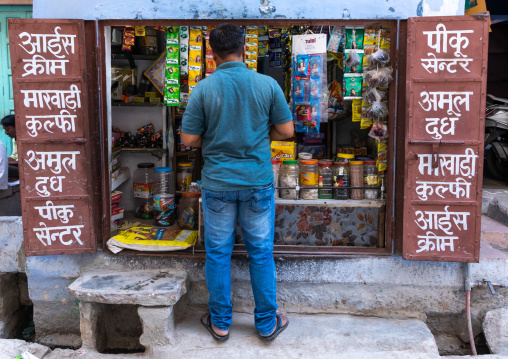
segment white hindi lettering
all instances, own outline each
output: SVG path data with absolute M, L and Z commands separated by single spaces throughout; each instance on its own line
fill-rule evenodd
M 475 177 L 476 165 L 476 160 L 478 157 L 472 148 L 467 148 L 464 155 L 456 154 L 458 155 L 446 154 L 436 154 L 434 155 L 439 164 L 436 168 L 432 169 L 432 154 L 417 154 L 419 161 L 418 169 L 420 174 L 425 175 L 433 175 L 437 176 L 441 175 L 445 176 L 450 175 L 462 176 L 470 178 Z
M 39 53 L 45 53 L 49 52 L 58 58 L 63 58 L 67 55 L 75 53 L 75 42 L 76 35 L 72 35 L 60 34 L 58 31 L 62 29 L 58 26 L 54 30 L 54 34 L 33 34 L 26 32 L 20 33 L 19 37 L 22 41 L 22 43 L 18 45 L 23 48 L 28 54 L 33 55 Z M 63 50 L 65 54 L 62 53 Z
M 65 176 L 52 176 L 50 177 L 36 177 L 37 183 L 36 181 L 35 188 L 38 195 L 42 197 L 47 197 L 52 194 L 47 190 L 49 185 L 49 189 L 55 192 L 62 192 L 62 182 L 65 178 Z
M 455 122 L 459 120 L 457 117 L 453 118 L 449 118 L 445 117 L 441 119 L 439 118 L 427 118 L 424 120 L 428 123 L 425 128 L 427 133 L 434 139 L 441 139 L 443 135 L 455 135 Z M 441 125 L 438 128 L 438 122 Z
M 52 201 L 46 201 L 46 205 L 33 208 L 37 209 L 40 216 L 45 219 L 50 220 L 60 219 L 62 223 L 68 223 L 70 218 L 72 218 L 74 213 L 73 214 L 74 205 L 54 205 Z
M 49 110 L 52 109 L 51 105 L 53 105 L 60 109 L 70 108 L 71 109 L 81 108 L 80 95 L 81 91 L 79 90 L 77 85 L 74 84 L 70 86 L 70 90 L 21 90 L 21 92 L 24 96 L 24 106 L 27 108 L 31 108 L 31 102 L 34 108 L 44 108 L 46 105 Z
M 449 191 L 451 195 L 458 199 L 462 198 L 469 199 L 470 197 L 470 191 L 471 183 L 466 181 L 462 178 L 458 177 L 455 182 L 440 182 L 420 181 L 416 181 L 417 186 L 415 191 L 419 198 L 421 200 L 425 201 L 435 192 L 436 195 L 442 198 L 445 198 L 444 194 Z
M 455 236 L 436 236 L 432 231 L 427 231 L 425 235 L 418 235 L 419 240 L 418 240 L 417 244 L 419 248 L 415 253 L 434 251 L 442 252 L 446 251 L 447 246 L 452 253 L 454 250 L 454 240 L 459 238 Z
M 449 212 L 448 210 L 449 206 L 445 206 L 444 211 L 419 211 L 415 212 L 417 219 L 415 221 L 419 227 L 423 230 L 442 230 L 445 234 L 449 235 L 453 235 L 452 226 L 451 219 L 453 222 L 460 231 L 464 230 L 465 232 L 467 229 L 467 218 L 471 214 L 468 212 Z
M 61 133 L 75 132 L 75 119 L 78 115 L 72 115 L 66 110 L 61 110 L 59 115 L 37 116 L 27 116 L 26 126 L 28 130 L 28 134 L 32 137 L 38 137 L 38 132 L 43 128 L 49 133 L 54 133 L 51 129 L 55 126 L 63 132 Z M 44 119 L 44 125 L 40 122 Z
M 57 227 L 47 227 L 46 223 L 41 222 L 39 224 L 40 228 L 32 228 L 38 238 L 44 246 L 50 246 L 54 242 L 58 241 L 62 244 L 67 246 L 73 244 L 75 241 L 81 245 L 84 245 L 80 238 L 81 234 L 81 228 L 85 227 L 82 225 L 65 226 Z M 74 236 L 68 240 L 64 240 L 64 236 L 70 235 Z
M 46 152 L 41 152 L 31 150 L 27 152 L 27 158 L 25 161 L 34 171 L 49 169 L 56 174 L 60 174 L 63 166 L 67 173 L 71 173 L 70 172 L 68 165 L 72 170 L 76 170 L 76 155 L 80 155 L 80 151 L 68 151 Z
M 455 49 L 454 56 L 459 57 L 466 57 L 466 55 L 462 54 L 461 50 L 467 48 L 469 43 L 469 39 L 462 34 L 469 34 L 475 32 L 472 30 L 453 30 L 447 31 L 444 24 L 438 24 L 436 27 L 436 31 L 423 31 L 423 34 L 427 36 L 427 45 L 438 53 L 447 53 L 449 46 L 454 49 Z M 448 35 L 454 35 L 456 36 L 451 36 L 448 40 Z
M 25 64 L 23 68 L 25 72 L 22 76 L 23 77 L 30 75 L 44 74 L 47 75 L 55 75 L 58 68 L 61 72 L 61 76 L 66 76 L 66 64 L 70 60 L 46 60 L 43 56 L 39 55 L 35 55 L 30 59 L 22 59 Z
M 432 58 L 422 58 L 421 63 L 427 72 L 432 73 L 432 72 L 437 73 L 445 70 L 452 74 L 457 72 L 456 66 L 460 65 L 465 71 L 470 72 L 468 68 L 469 63 L 474 59 L 468 58 L 437 59 L 434 53 L 428 53 L 427 55 Z
M 436 111 L 439 109 L 445 109 L 445 105 L 448 104 L 447 115 L 453 115 L 460 117 L 461 113 L 460 105 L 464 104 L 464 110 L 469 112 L 469 96 L 473 95 L 473 92 L 427 92 L 425 91 L 420 93 L 420 97 L 424 98 L 423 102 L 418 102 L 424 111 Z M 426 103 L 426 106 L 422 105 Z

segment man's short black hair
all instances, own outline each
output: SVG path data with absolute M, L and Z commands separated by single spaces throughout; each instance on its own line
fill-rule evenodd
M 10 126 L 15 127 L 15 116 L 13 115 L 8 115 L 4 117 L 0 122 L 2 126 Z
M 243 30 L 239 27 L 235 25 L 226 23 L 218 26 L 210 32 L 209 42 L 212 49 L 214 53 L 218 55 L 222 59 L 231 54 L 234 54 L 240 56 L 242 53 L 244 46 L 244 35 Z

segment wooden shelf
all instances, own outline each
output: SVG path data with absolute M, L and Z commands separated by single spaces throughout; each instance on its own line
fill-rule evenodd
M 194 154 L 198 151 L 195 149 L 193 149 L 189 151 L 180 152 L 176 152 L 176 156 L 183 156 L 193 154 Z
M 166 154 L 167 150 L 164 148 L 121 148 L 120 151 L 130 153 L 147 153 L 152 155 L 156 157 L 160 160 Z
M 130 102 L 132 103 L 116 102 L 112 102 L 111 104 L 112 106 L 127 107 L 159 107 L 166 106 L 163 102 L 157 103 L 152 103 L 146 102 L 140 103 Z
M 160 56 L 160 54 L 156 55 L 132 55 L 134 60 L 157 60 Z M 112 54 L 111 57 L 113 59 L 127 60 L 128 58 L 123 54 Z
M 127 181 L 131 176 L 130 169 L 127 167 L 120 167 L 119 175 L 114 179 L 111 180 L 110 188 L 111 192 L 118 188 L 121 184 Z

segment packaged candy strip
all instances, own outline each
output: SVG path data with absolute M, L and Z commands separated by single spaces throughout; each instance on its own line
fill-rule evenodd
M 188 74 L 188 68 L 189 62 L 188 64 L 189 54 L 189 26 L 179 26 L 179 41 L 180 63 L 180 74 Z

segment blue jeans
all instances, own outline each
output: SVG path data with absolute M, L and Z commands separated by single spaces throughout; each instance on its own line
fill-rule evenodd
M 261 335 L 269 335 L 276 326 L 276 276 L 273 255 L 274 225 L 275 208 L 274 199 L 274 186 L 270 185 L 262 188 L 253 188 L 236 191 L 213 191 L 202 188 L 202 195 L 205 236 L 206 259 L 205 270 L 206 282 L 209 293 L 209 307 L 213 324 L 221 330 L 228 330 L 232 322 L 231 281 L 231 257 L 235 239 L 235 228 L 238 220 L 242 228 L 248 254 L 251 283 L 256 307 L 254 312 L 256 328 Z

